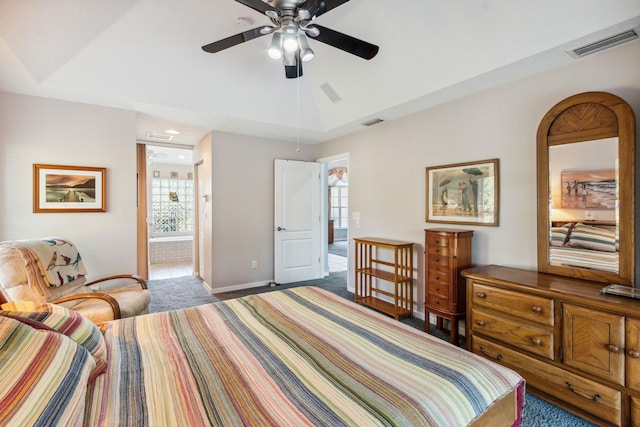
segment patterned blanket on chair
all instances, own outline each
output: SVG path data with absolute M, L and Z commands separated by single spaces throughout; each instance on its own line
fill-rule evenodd
M 36 262 L 42 274 L 47 279 L 49 288 L 57 288 L 87 274 L 86 270 L 79 253 L 75 245 L 66 239 L 55 237 L 48 237 L 37 240 L 22 240 L 16 241 L 14 246 L 21 254 L 25 262 Z

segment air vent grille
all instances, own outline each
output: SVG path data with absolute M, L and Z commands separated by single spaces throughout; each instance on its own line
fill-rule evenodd
M 634 28 L 630 30 L 626 31 L 586 45 L 572 50 L 569 53 L 574 57 L 579 58 L 598 52 L 638 39 L 638 34 Z
M 148 140 L 149 139 L 166 142 L 170 141 L 173 139 L 173 135 L 162 133 L 151 132 L 147 132 L 145 136 Z
M 368 121 L 362 123 L 362 125 L 367 126 L 372 126 L 379 123 L 383 122 L 384 120 L 379 118 L 375 118 Z
M 322 90 L 329 99 L 334 103 L 336 103 L 342 100 L 342 99 L 337 93 L 333 87 L 328 83 L 326 83 L 321 86 Z

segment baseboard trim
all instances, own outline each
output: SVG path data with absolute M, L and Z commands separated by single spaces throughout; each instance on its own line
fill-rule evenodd
M 212 294 L 212 287 L 207 283 L 203 280 L 202 279 L 202 284 L 201 284 L 203 288 L 208 294 Z
M 262 281 L 242 284 L 223 287 L 221 288 L 213 288 L 209 287 L 210 293 L 214 295 L 220 293 L 230 292 L 244 290 L 263 286 L 266 287 L 270 280 L 264 280 Z

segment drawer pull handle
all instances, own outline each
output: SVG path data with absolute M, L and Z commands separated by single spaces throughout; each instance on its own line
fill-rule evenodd
M 441 289 L 438 287 L 436 287 L 435 290 L 438 291 Z
M 436 240 L 436 242 L 435 240 L 436 244 L 440 244 L 440 240 Z
M 436 253 L 440 253 L 440 250 L 438 249 L 435 250 Z
M 628 356 L 632 358 L 640 358 L 640 352 L 637 350 L 629 350 L 628 352 Z
M 436 280 L 439 280 L 439 275 L 436 275 L 435 279 L 436 277 Z
M 440 260 L 439 257 L 436 257 L 435 260 L 437 262 Z
M 485 326 L 486 322 L 485 324 L 485 321 L 481 320 L 477 320 L 476 323 L 477 325 L 482 327 Z
M 532 309 L 533 312 L 536 313 L 541 313 L 542 311 L 542 307 L 538 306 L 533 306 Z
M 486 298 L 486 294 L 483 292 L 477 292 L 476 295 L 479 298 Z
M 440 269 L 440 267 L 438 266 L 436 266 L 436 270 L 439 271 Z
M 577 390 L 573 387 L 571 383 L 567 382 L 566 383 L 570 391 L 586 399 L 593 400 L 591 401 L 596 401 L 600 399 L 602 397 L 598 394 L 593 395 L 595 396 L 590 396 L 583 392 L 581 392 Z
M 609 351 L 613 353 L 620 353 L 620 348 L 618 346 L 611 344 L 608 347 Z
M 496 356 L 491 355 L 488 353 L 486 351 L 483 346 L 480 346 L 480 350 L 482 354 L 487 356 L 496 360 L 500 360 L 502 359 L 502 355 L 501 354 L 497 354 Z
M 533 345 L 538 346 L 540 346 L 542 343 L 541 339 L 536 337 L 532 339 L 532 341 Z

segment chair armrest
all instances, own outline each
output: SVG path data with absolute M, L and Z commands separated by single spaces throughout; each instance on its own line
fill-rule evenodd
M 145 280 L 141 276 L 130 274 L 124 274 L 120 275 L 115 275 L 102 278 L 92 281 L 83 285 L 88 286 L 93 285 L 102 282 L 118 279 L 131 279 L 137 281 L 140 285 L 142 289 L 147 289 L 147 284 Z
M 60 303 L 81 299 L 90 299 L 88 298 L 100 299 L 108 303 L 111 307 L 113 313 L 114 319 L 121 319 L 121 312 L 120 307 L 116 299 L 110 295 L 98 292 L 92 292 L 94 293 L 77 294 L 61 298 L 51 302 L 55 304 Z

